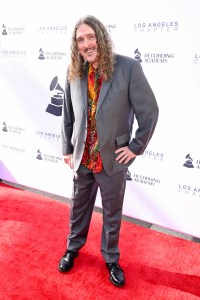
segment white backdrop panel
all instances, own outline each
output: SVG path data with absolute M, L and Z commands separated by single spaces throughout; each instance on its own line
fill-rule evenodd
M 200 237 L 200 219 L 198 215 L 200 208 L 200 148 L 199 131 L 200 125 L 199 110 L 200 88 L 199 82 L 200 74 L 200 40 L 198 39 L 200 23 L 199 14 L 200 4 L 198 0 L 163 1 L 157 0 L 130 1 L 126 0 L 122 3 L 102 0 L 97 11 L 93 1 L 79 1 L 69 3 L 63 0 L 35 2 L 22 0 L 16 1 L 8 0 L 1 4 L 0 19 L 0 84 L 1 90 L 0 129 L 0 178 L 69 198 L 71 194 L 73 173 L 65 165 L 61 154 L 60 113 L 62 105 L 66 71 L 69 60 L 71 35 L 76 19 L 85 14 L 93 14 L 102 20 L 109 30 L 115 45 L 116 52 L 139 59 L 146 75 L 155 93 L 160 109 L 160 116 L 155 133 L 144 154 L 136 159 L 129 169 L 132 178 L 127 183 L 123 214 Z M 99 192 L 95 206 L 101 207 L 101 200 Z M 137 122 L 134 126 L 134 132 L 137 128 Z

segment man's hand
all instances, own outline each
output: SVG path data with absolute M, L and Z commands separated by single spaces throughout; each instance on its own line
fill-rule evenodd
M 71 154 L 67 155 L 63 155 L 64 158 L 64 162 L 69 165 L 72 170 L 74 167 L 73 159 L 73 155 Z
M 124 147 L 122 147 L 116 150 L 115 153 L 119 153 L 119 154 L 116 158 L 116 160 L 117 162 L 125 164 L 129 162 L 131 159 L 136 157 L 136 155 L 126 146 Z

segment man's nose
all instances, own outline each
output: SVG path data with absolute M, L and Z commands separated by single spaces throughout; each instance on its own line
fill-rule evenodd
M 89 43 L 89 41 L 86 37 L 86 39 L 84 39 L 84 44 L 83 42 L 84 47 L 88 47 Z

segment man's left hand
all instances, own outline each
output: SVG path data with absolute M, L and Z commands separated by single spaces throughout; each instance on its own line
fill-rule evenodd
M 136 157 L 136 155 L 127 147 L 129 146 L 125 146 L 120 148 L 115 151 L 116 154 L 119 153 L 117 157 L 116 156 L 116 161 L 120 163 L 126 164 L 132 159 Z

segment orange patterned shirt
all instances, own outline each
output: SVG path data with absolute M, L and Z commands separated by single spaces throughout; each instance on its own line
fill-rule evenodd
M 100 155 L 96 125 L 96 119 L 95 119 L 98 100 L 101 86 L 102 82 L 102 78 L 99 74 L 97 70 L 96 71 L 90 63 L 89 67 L 88 78 L 88 128 L 86 141 L 85 146 L 85 148 L 82 159 L 82 164 L 91 170 L 95 173 L 97 173 L 101 172 L 103 167 L 102 164 L 102 160 Z

